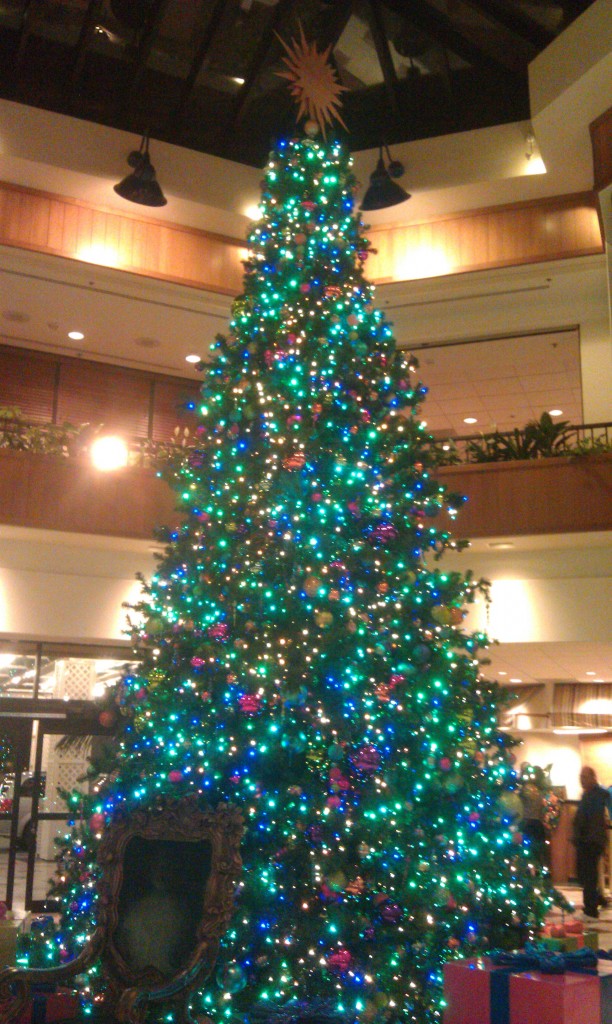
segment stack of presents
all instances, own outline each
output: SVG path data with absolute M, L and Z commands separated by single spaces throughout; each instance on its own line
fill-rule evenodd
M 450 961 L 444 967 L 444 1024 L 612 1024 L 612 955 L 598 952 L 598 932 L 586 930 L 582 922 L 569 919 L 563 923 L 546 926 L 536 942 L 527 944 L 525 950 L 513 953 L 500 951 L 484 956 Z
M 77 1020 L 79 1013 L 79 999 L 71 992 L 52 984 L 46 985 L 32 986 L 30 999 L 14 1024 L 63 1024 Z M 54 930 L 53 918 L 47 915 L 36 917 L 29 915 L 21 922 L 16 921 L 11 911 L 7 909 L 6 904 L 0 902 L 0 967 L 16 965 L 19 932 L 31 932 L 33 937 L 37 931 L 43 934 L 49 930 Z M 2 1009 L 0 1005 L 0 1024 L 2 1020 Z

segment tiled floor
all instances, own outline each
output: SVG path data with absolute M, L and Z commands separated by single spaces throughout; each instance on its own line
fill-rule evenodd
M 599 918 L 595 921 L 588 923 L 589 930 L 594 930 L 598 932 L 600 950 L 612 950 L 612 894 L 608 893 L 609 901 L 608 906 L 599 910 Z M 576 917 L 580 920 L 582 907 L 582 890 L 577 886 L 558 886 L 559 891 L 576 907 Z M 553 921 L 561 921 L 562 915 L 560 911 L 555 909 L 550 914 L 548 920 Z

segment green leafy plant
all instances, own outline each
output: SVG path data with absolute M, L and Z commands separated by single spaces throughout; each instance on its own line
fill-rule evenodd
M 573 432 L 568 420 L 555 423 L 548 412 L 543 412 L 539 419 L 531 421 L 522 429 L 515 428 L 512 432 L 495 431 L 483 434 L 481 438 L 470 440 L 466 446 L 467 461 L 476 462 L 491 462 L 525 460 L 569 454 L 572 448 L 568 442 Z
M 57 424 L 34 424 L 26 420 L 19 409 L 15 407 L 0 407 L 0 448 L 7 448 L 12 450 L 27 451 L 32 453 L 60 455 L 66 457 L 76 452 L 79 440 L 85 431 L 90 429 L 89 423 L 76 426 L 70 423 Z

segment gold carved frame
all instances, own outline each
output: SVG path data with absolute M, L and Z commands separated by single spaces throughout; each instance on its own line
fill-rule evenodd
M 220 942 L 229 924 L 234 908 L 234 891 L 241 869 L 240 845 L 243 832 L 243 821 L 239 810 L 232 805 L 220 804 L 216 809 L 202 808 L 194 796 L 174 801 L 169 801 L 159 808 L 137 810 L 124 818 L 117 819 L 109 825 L 100 843 L 98 861 L 100 867 L 98 924 L 88 943 L 75 960 L 56 968 L 23 969 L 7 967 L 0 971 L 0 1020 L 5 1024 L 15 1021 L 28 1001 L 31 985 L 48 982 L 65 983 L 85 970 L 99 957 L 107 982 L 103 1016 L 125 1024 L 141 1024 L 150 1004 L 166 1002 L 175 1002 L 180 1019 L 190 1021 L 186 1004 L 190 992 L 210 974 L 217 959 Z M 179 972 L 169 979 L 154 971 L 132 971 L 116 946 L 115 937 L 119 921 L 119 901 L 124 875 L 124 858 L 127 845 L 134 836 L 149 840 L 173 840 L 181 842 L 206 842 L 210 850 L 210 869 L 205 885 L 202 909 L 196 932 L 196 945 Z

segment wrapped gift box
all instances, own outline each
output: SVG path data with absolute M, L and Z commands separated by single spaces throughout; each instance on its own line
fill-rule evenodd
M 552 952 L 532 945 L 524 951 L 450 961 L 444 966 L 444 995 L 445 999 L 444 1024 L 600 1024 L 600 1007 L 602 1024 L 612 1024 L 612 961 L 598 961 L 595 951 L 586 948 L 569 954 Z M 527 978 L 526 986 L 517 986 L 516 979 Z
M 509 981 L 509 1003 L 510 1009 L 509 1024 L 583 1024 L 600 1024 L 601 1012 L 600 978 L 596 975 L 576 973 L 546 974 L 539 971 L 530 971 L 511 975 Z
M 516 967 L 496 966 L 486 957 L 475 957 L 450 961 L 444 965 L 444 995 L 446 1006 L 444 1013 L 444 1024 L 509 1024 L 509 979 Z
M 27 1005 L 18 1019 L 17 1024 L 64 1024 L 78 1019 L 80 1006 L 78 997 L 68 990 L 55 989 L 48 991 L 34 991 Z
M 5 918 L 0 921 L 0 967 L 7 966 L 16 966 L 17 937 L 19 927 L 18 923 L 13 919 Z
M 598 977 L 600 985 L 601 1011 L 601 1024 L 612 1024 L 612 961 L 606 960 L 600 960 L 598 963 Z
M 594 950 L 598 950 L 598 933 L 594 931 L 567 932 L 564 936 L 556 935 L 551 935 L 550 929 L 546 928 L 538 937 L 537 944 L 549 950 L 566 953 L 584 948 L 589 948 Z

